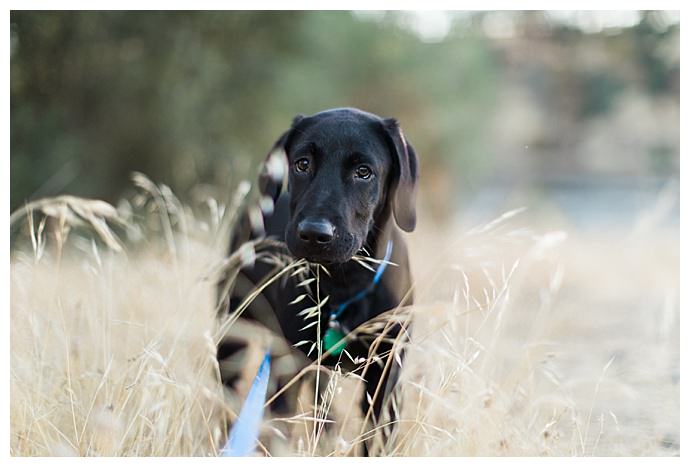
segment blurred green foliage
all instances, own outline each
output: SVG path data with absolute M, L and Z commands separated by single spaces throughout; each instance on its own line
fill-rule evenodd
M 494 125 L 495 116 L 512 110 L 503 106 L 501 90 L 509 83 L 523 81 L 534 90 L 534 105 L 586 119 L 610 112 L 620 94 L 632 86 L 643 86 L 644 92 L 677 95 L 677 63 L 660 55 L 659 46 L 669 32 L 656 30 L 644 21 L 616 37 L 595 34 L 596 43 L 618 56 L 618 60 L 584 67 L 576 60 L 569 60 L 568 52 L 593 41 L 575 27 L 548 25 L 539 13 L 515 13 L 520 30 L 556 47 L 556 63 L 528 50 L 524 60 L 511 63 L 511 40 L 490 38 L 481 27 L 485 12 L 455 18 L 449 34 L 431 43 L 404 25 L 402 13 L 391 12 L 373 19 L 345 12 L 11 12 L 11 206 L 13 210 L 28 199 L 64 193 L 114 200 L 129 186 L 129 172 L 136 170 L 167 184 L 184 197 L 204 192 L 223 198 L 240 179 L 253 175 L 270 146 L 297 113 L 308 114 L 327 108 L 352 105 L 385 116 L 397 117 L 422 158 L 422 168 L 447 174 L 454 189 L 474 186 L 502 156 L 489 149 L 498 137 Z M 674 142 L 655 141 L 654 167 L 668 167 L 660 147 L 670 147 L 671 158 L 676 156 Z M 578 105 L 553 107 L 565 93 Z M 554 134 L 552 144 L 559 144 L 559 134 Z M 531 34 L 534 23 L 543 29 Z

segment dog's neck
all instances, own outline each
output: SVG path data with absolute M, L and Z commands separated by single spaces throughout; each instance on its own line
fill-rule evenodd
M 330 300 L 332 304 L 345 300 L 354 294 L 370 285 L 375 274 L 362 274 L 363 265 L 353 259 L 345 263 L 325 267 L 329 274 L 320 274 L 320 285 L 331 296 Z M 387 244 L 392 236 L 392 231 L 395 227 L 391 221 L 389 213 L 382 213 L 374 224 L 373 228 L 369 232 L 365 245 L 366 250 L 370 253 L 371 257 L 380 260 L 384 257 Z M 376 269 L 377 263 L 366 262 L 372 269 Z

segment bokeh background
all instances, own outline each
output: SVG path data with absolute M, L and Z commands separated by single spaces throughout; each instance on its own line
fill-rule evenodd
M 11 306 L 11 455 L 216 455 L 225 435 L 228 394 L 205 368 L 216 363 L 212 335 L 217 329 L 213 272 L 227 255 L 227 236 L 220 227 L 237 212 L 231 202 L 243 180 L 254 180 L 263 158 L 294 116 L 347 105 L 398 118 L 422 162 L 417 230 L 407 237 L 415 282 L 412 332 L 400 385 L 407 419 L 415 421 L 397 448 L 380 451 L 388 455 L 571 455 L 674 456 L 680 454 L 679 240 L 679 13 L 654 11 L 454 12 L 11 12 L 11 210 L 31 200 L 65 194 L 107 200 L 119 209 L 69 197 L 33 204 L 34 212 L 12 215 Z M 342 438 L 302 439 L 313 423 L 307 420 L 283 440 L 266 430 L 271 454 L 340 455 Z M 335 398 L 334 414 L 352 402 Z M 231 395 L 236 413 L 244 393 Z M 246 366 L 249 385 L 256 367 Z
M 11 209 L 32 199 L 66 193 L 115 201 L 131 188 L 130 173 L 135 169 L 168 186 L 189 203 L 210 195 L 225 200 L 240 180 L 253 177 L 268 150 L 296 113 L 309 114 L 329 107 L 352 106 L 399 119 L 422 160 L 422 206 L 439 221 L 459 214 L 470 221 L 484 221 L 506 209 L 528 204 L 532 212 L 549 213 L 578 228 L 628 223 L 636 213 L 654 203 L 662 189 L 676 190 L 679 173 L 679 16 L 677 12 L 167 12 L 16 12 L 11 13 Z M 677 223 L 677 205 L 667 221 Z

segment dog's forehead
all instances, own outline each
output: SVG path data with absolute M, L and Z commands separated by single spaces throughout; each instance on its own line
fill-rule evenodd
M 364 116 L 348 114 L 334 114 L 320 117 L 316 116 L 311 124 L 301 132 L 298 140 L 304 144 L 314 144 L 326 153 L 355 152 L 365 153 L 382 151 L 387 149 L 381 133 L 378 129 L 375 121 Z

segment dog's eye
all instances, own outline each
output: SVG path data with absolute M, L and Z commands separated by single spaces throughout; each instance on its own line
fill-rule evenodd
M 309 168 L 309 164 L 310 166 L 309 160 L 306 158 L 300 158 L 295 162 L 294 166 L 296 171 L 299 172 L 306 172 Z
M 372 169 L 365 165 L 361 165 L 356 169 L 355 173 L 358 178 L 365 179 L 365 180 L 370 178 L 372 174 Z

